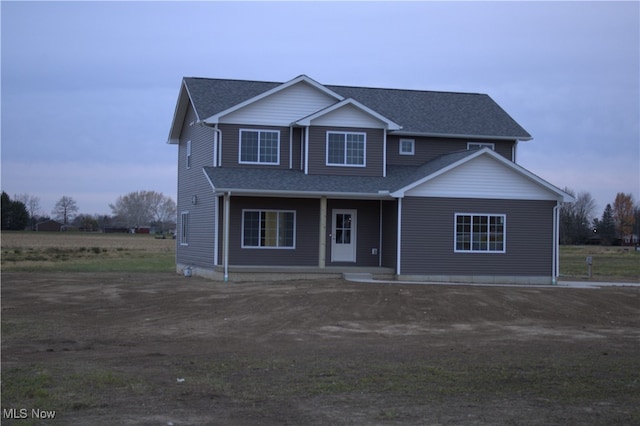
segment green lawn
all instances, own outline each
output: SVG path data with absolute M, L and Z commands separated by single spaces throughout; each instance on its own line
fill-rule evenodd
M 573 279 L 588 280 L 588 267 L 586 261 L 587 256 L 592 257 L 592 281 L 611 281 L 640 282 L 640 252 L 633 247 L 583 246 L 560 246 L 560 279 Z

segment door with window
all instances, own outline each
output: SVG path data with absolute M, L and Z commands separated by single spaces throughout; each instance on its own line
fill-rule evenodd
M 357 211 L 353 210 L 333 209 L 332 215 L 331 250 L 331 262 L 356 262 L 356 233 L 357 229 L 356 216 Z

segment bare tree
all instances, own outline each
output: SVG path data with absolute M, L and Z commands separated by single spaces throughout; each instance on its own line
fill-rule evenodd
M 14 195 L 14 200 L 22 202 L 25 206 L 29 215 L 29 219 L 31 228 L 35 230 L 36 221 L 36 217 L 41 213 L 40 199 L 39 197 L 30 195 L 25 193 L 26 194 L 18 194 Z
M 156 222 L 163 223 L 174 218 L 176 210 L 175 203 L 172 199 L 154 191 L 136 191 L 119 197 L 114 204 L 109 205 L 113 214 L 128 225 L 127 226 L 136 228 Z
M 60 200 L 56 204 L 52 212 L 53 215 L 64 224 L 68 225 L 78 211 L 79 209 L 74 199 L 68 196 L 62 196 Z
M 581 244 L 586 242 L 591 232 L 591 227 L 596 207 L 595 201 L 589 192 L 583 191 L 576 196 L 574 191 L 566 187 L 564 191 L 575 197 L 575 201 L 571 203 L 563 203 L 561 207 L 560 222 L 561 226 L 560 231 L 561 244 Z

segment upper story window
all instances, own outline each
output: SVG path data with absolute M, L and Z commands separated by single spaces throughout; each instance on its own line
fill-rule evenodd
M 239 163 L 248 164 L 279 164 L 279 155 L 280 131 L 264 130 L 240 129 Z
M 455 216 L 455 241 L 454 252 L 502 253 L 506 252 L 506 216 L 503 214 L 495 215 L 477 214 L 457 213 Z
M 493 143 L 472 142 L 471 142 L 467 142 L 467 148 L 468 150 L 485 148 L 491 148 L 489 149 L 495 150 L 495 144 Z
M 327 132 L 326 153 L 326 164 L 334 166 L 343 166 L 362 167 L 366 166 L 366 134 L 353 132 Z
M 190 168 L 191 166 L 191 140 L 187 141 L 186 150 L 186 168 Z
M 399 142 L 399 154 L 402 155 L 414 155 L 415 153 L 415 140 L 411 139 L 400 139 Z

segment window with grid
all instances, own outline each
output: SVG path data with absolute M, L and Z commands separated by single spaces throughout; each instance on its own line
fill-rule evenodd
M 415 140 L 411 139 L 400 139 L 399 142 L 399 154 L 402 155 L 414 155 L 414 152 Z
M 295 248 L 295 212 L 291 211 L 249 210 L 243 210 L 242 248 Z
M 251 130 L 241 129 L 240 133 L 239 162 L 247 164 L 279 164 L 279 131 L 259 130 Z
M 464 214 L 455 214 L 455 252 L 505 253 L 506 221 L 506 215 Z
M 365 166 L 366 148 L 366 133 L 340 132 L 327 132 L 326 163 L 328 165 L 363 167 Z

